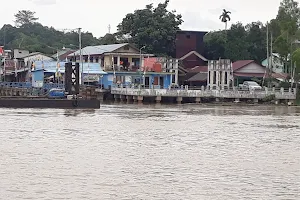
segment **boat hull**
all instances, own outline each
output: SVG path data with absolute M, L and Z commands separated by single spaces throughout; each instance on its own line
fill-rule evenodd
M 36 98 L 38 99 L 7 98 L 1 98 L 0 101 L 0 107 L 11 108 L 55 108 L 59 109 L 72 108 L 70 109 L 78 108 L 99 109 L 100 107 L 100 101 L 95 99 L 88 100 L 86 99 L 80 99 L 76 100 L 70 99 L 42 99 Z

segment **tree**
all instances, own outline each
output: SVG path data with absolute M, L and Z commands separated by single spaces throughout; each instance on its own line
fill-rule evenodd
M 226 39 L 225 32 L 223 31 L 213 31 L 215 32 L 210 32 L 204 36 L 205 53 L 205 57 L 210 60 L 216 60 L 220 58 L 225 58 L 225 49 Z
M 35 14 L 35 12 L 27 10 L 20 10 L 22 11 L 18 11 L 18 13 L 14 15 L 16 19 L 15 22 L 15 23 L 17 27 L 27 24 L 32 24 L 34 23 L 39 19 L 34 16 Z
M 298 3 L 293 0 L 283 0 L 280 5 L 276 19 L 278 26 L 280 29 L 280 34 L 276 39 L 274 43 L 275 50 L 279 53 L 281 58 L 285 63 L 285 68 L 288 69 L 288 59 L 289 55 L 293 52 L 292 45 L 293 41 L 297 39 L 297 34 L 299 26 L 300 12 L 300 10 L 298 6 Z M 290 69 L 292 68 L 292 64 L 290 61 Z M 286 72 L 290 72 L 291 74 L 291 71 L 286 70 Z
M 153 53 L 157 55 L 166 55 L 170 56 L 174 55 L 175 51 L 175 45 L 176 33 L 183 21 L 181 15 L 176 14 L 176 11 L 168 11 L 167 7 L 169 3 L 169 0 L 165 0 L 165 2 L 160 4 L 154 9 L 153 4 L 147 5 L 145 9 L 137 10 L 132 13 L 126 15 L 126 16 L 118 26 L 118 36 L 129 36 L 129 41 L 135 43 L 139 47 L 146 46 L 145 50 L 150 53 Z
M 260 22 L 253 22 L 251 23 L 246 25 L 245 28 L 245 29 L 247 33 L 246 40 L 248 44 L 249 59 L 252 59 L 258 61 L 259 63 L 265 59 L 266 57 L 266 26 L 265 26 Z
M 229 14 L 231 14 L 231 12 L 224 9 L 223 8 L 223 12 L 219 18 L 224 24 L 225 22 L 225 30 L 227 30 L 227 25 L 228 21 L 232 20 L 231 19 Z
M 115 44 L 118 42 L 114 34 L 111 34 L 109 33 L 99 39 L 100 40 L 100 44 L 102 45 Z
M 241 23 L 237 23 L 232 25 L 229 31 L 227 31 L 226 36 L 228 38 L 226 43 L 225 46 L 225 57 L 230 59 L 234 61 L 239 60 L 246 60 L 250 58 L 251 56 L 248 50 L 249 48 L 249 43 L 247 39 L 248 34 L 244 27 Z

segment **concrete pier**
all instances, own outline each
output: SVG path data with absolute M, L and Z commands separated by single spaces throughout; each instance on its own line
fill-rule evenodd
M 157 103 L 162 102 L 163 99 L 175 99 L 178 104 L 186 101 L 188 102 L 193 98 L 195 103 L 200 103 L 203 98 L 210 99 L 215 99 L 216 102 L 220 102 L 223 98 L 226 102 L 226 99 L 233 99 L 237 102 L 249 100 L 257 104 L 260 100 L 263 100 L 273 95 L 275 100 L 282 101 L 289 101 L 292 103 L 296 98 L 296 89 L 284 89 L 282 88 L 278 89 L 270 88 L 272 89 L 265 88 L 264 90 L 256 91 L 247 91 L 235 89 L 229 90 L 223 90 L 217 89 L 211 90 L 201 87 L 201 90 L 190 90 L 186 87 L 179 89 L 159 89 L 131 88 L 120 88 L 116 87 L 111 89 L 111 93 L 114 95 L 125 95 L 127 100 L 129 95 L 133 97 L 131 98 L 135 101 L 143 102 L 145 98 L 150 98 L 156 101 Z
M 183 98 L 184 97 L 178 97 L 176 98 L 177 104 L 182 104 Z
M 162 97 L 160 96 L 156 96 L 155 99 L 156 103 L 161 103 Z
M 201 103 L 201 98 L 200 97 L 196 97 L 195 99 L 195 103 L 197 103 L 197 104 Z

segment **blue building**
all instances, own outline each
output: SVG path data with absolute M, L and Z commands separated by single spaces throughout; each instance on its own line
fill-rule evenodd
M 126 72 L 116 71 L 118 72 L 107 72 L 107 74 L 103 75 L 100 81 L 100 83 L 103 87 L 105 89 L 110 89 L 110 87 L 114 85 L 118 85 L 129 86 L 129 87 L 141 85 L 150 88 L 164 89 L 169 88 L 169 87 L 175 79 L 174 77 L 174 73 L 162 72 Z
M 60 62 L 52 61 L 48 62 L 44 61 L 36 61 L 31 72 L 31 76 L 33 79 L 33 75 L 38 74 L 42 73 L 40 72 L 42 71 L 44 75 L 45 81 L 53 81 L 58 82 L 56 81 L 62 82 L 64 81 L 65 65 L 66 62 Z M 82 64 L 84 65 L 80 64 L 80 73 L 82 72 L 84 82 L 91 82 L 99 84 L 102 75 L 108 74 L 102 70 L 99 63 L 84 63 Z

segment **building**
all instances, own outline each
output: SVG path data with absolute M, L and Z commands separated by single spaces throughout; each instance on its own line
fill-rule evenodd
M 281 56 L 277 53 L 272 53 L 272 57 L 271 55 L 270 57 L 265 59 L 266 60 L 263 60 L 261 64 L 265 67 L 269 66 L 268 65 L 268 61 L 270 65 L 270 68 L 272 68 L 272 71 L 276 73 L 284 73 L 285 71 L 285 67 L 284 63 L 280 57 Z
M 120 44 L 103 45 L 95 46 L 87 46 L 81 50 L 83 58 L 83 62 L 100 63 L 102 68 L 106 71 L 135 71 L 141 67 L 142 63 L 140 63 L 141 57 L 151 57 L 155 55 L 151 54 L 144 54 L 137 48 L 133 45 L 128 43 L 124 43 Z M 80 50 L 75 52 L 68 55 L 67 57 L 69 61 L 73 61 L 80 62 Z
M 17 59 L 22 58 L 29 55 L 30 52 L 28 50 L 14 49 L 13 54 L 14 58 Z
M 42 53 L 38 52 L 32 52 L 34 53 L 30 53 L 27 55 L 22 56 L 17 58 L 19 61 L 23 61 L 25 64 L 30 63 L 37 61 L 52 61 L 56 60 L 51 57 L 47 56 Z
M 189 88 L 205 86 L 207 85 L 208 70 L 208 66 L 197 66 L 195 67 L 188 70 L 190 71 L 186 72 L 186 74 L 184 84 L 189 86 Z
M 77 51 L 69 48 L 62 48 L 64 49 L 60 50 L 56 53 L 51 56 L 53 59 L 57 60 L 57 57 L 59 61 L 67 61 L 68 59 L 68 55 L 72 54 Z
M 35 61 L 32 69 L 30 70 L 33 72 L 37 72 L 37 70 L 40 74 L 41 69 L 43 72 L 43 77 L 45 78 L 45 82 L 64 82 L 65 64 L 67 62 L 47 61 Z M 82 73 L 84 82 L 87 83 L 92 83 L 98 85 L 99 85 L 100 80 L 103 75 L 108 74 L 102 70 L 99 63 L 83 63 L 83 65 L 79 64 L 80 66 L 80 72 L 81 74 L 81 69 L 83 69 Z
M 154 58 L 147 58 L 143 59 L 144 66 L 140 70 L 134 71 L 107 71 L 106 70 L 107 74 L 103 76 L 100 83 L 104 89 L 109 89 L 115 85 L 127 87 L 139 87 L 137 86 L 148 88 L 166 89 L 173 85 L 178 85 L 178 68 L 179 63 L 178 59 Z
M 204 54 L 204 37 L 207 32 L 199 31 L 178 31 L 176 34 L 176 58 L 181 60 L 182 62 L 182 66 L 187 69 L 193 68 L 197 66 L 202 66 L 207 65 L 207 59 L 203 56 Z

